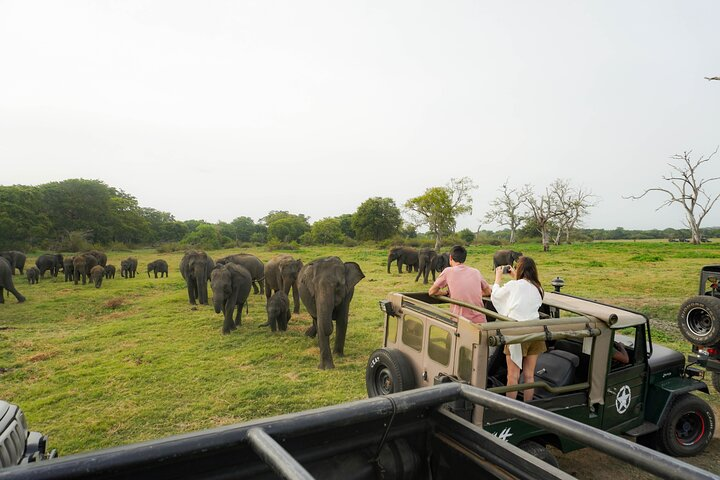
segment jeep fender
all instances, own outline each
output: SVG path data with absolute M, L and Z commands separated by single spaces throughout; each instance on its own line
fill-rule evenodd
M 658 426 L 663 424 L 669 411 L 669 408 L 677 396 L 694 391 L 700 391 L 709 395 L 709 390 L 706 383 L 694 379 L 688 378 L 673 377 L 651 385 L 648 391 L 645 412 L 645 420 Z

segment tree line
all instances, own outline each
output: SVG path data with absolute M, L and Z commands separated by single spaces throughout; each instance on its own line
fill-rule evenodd
M 310 222 L 308 215 L 273 210 L 257 221 L 242 215 L 228 222 L 209 223 L 203 220 L 178 221 L 171 213 L 140 206 L 136 198 L 99 180 L 71 179 L 34 186 L 0 186 L 0 249 L 80 251 L 95 245 L 118 249 L 152 244 L 174 249 L 196 246 L 208 249 L 228 248 L 245 244 L 261 244 L 289 248 L 299 244 L 339 244 L 352 245 L 364 241 L 434 245 L 436 249 L 454 243 L 513 243 L 517 241 L 541 241 L 547 251 L 550 244 L 583 240 L 666 238 L 670 241 L 720 236 L 720 228 L 704 228 L 698 236 L 692 229 L 672 229 L 641 231 L 618 228 L 613 230 L 582 229 L 582 220 L 596 203 L 590 190 L 575 187 L 567 180 L 557 179 L 538 194 L 530 184 L 515 188 L 505 182 L 485 213 L 484 220 L 506 227 L 499 231 L 456 229 L 456 221 L 460 215 L 472 213 L 471 191 L 477 188 L 470 178 L 452 179 L 447 185 L 427 188 L 423 194 L 408 200 L 399 208 L 392 198 L 373 197 L 362 202 L 354 212 Z M 427 228 L 427 233 L 419 234 L 418 228 Z

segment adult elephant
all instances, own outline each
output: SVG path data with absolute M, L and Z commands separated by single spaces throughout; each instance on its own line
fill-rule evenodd
M 39 256 L 35 263 L 35 264 L 39 271 L 42 277 L 46 271 L 49 271 L 52 277 L 57 277 L 58 273 L 63 266 L 64 258 L 62 254 L 44 254 Z
M 74 277 L 74 255 L 69 257 L 65 257 L 63 261 L 63 266 L 64 276 L 65 282 L 72 281 Z
M 344 353 L 344 345 L 346 336 L 350 302 L 354 293 L 354 286 L 365 277 L 360 267 L 356 262 L 344 262 L 338 257 L 332 256 L 318 259 L 311 262 L 303 267 L 298 278 L 300 296 L 303 303 L 313 319 L 313 325 L 304 333 L 311 337 L 318 336 L 318 343 L 320 350 L 320 369 L 334 368 L 333 358 L 330 350 L 329 337 L 333 330 L 333 319 L 336 323 L 337 327 L 333 352 L 341 357 Z
M 522 255 L 522 253 L 510 250 L 499 250 L 494 253 L 493 258 L 493 270 L 500 266 L 509 265 L 513 265 Z
M 203 251 L 198 251 L 192 250 L 185 253 L 180 264 L 180 271 L 183 278 L 186 282 L 190 304 L 196 305 L 196 298 L 201 305 L 208 305 L 208 291 L 207 284 L 214 266 L 214 261 Z
M 98 265 L 97 259 L 94 255 L 87 253 L 77 255 L 73 259 L 73 281 L 76 286 L 82 277 L 82 283 L 84 286 L 87 282 L 87 278 L 90 274 L 92 268 Z
M 132 257 L 128 257 L 127 259 L 121 261 L 121 276 L 125 278 L 134 278 L 136 275 L 138 262 L 136 258 Z
M 15 296 L 18 302 L 23 302 L 27 299 L 15 289 L 13 281 L 13 270 L 9 261 L 5 257 L 0 257 L 0 303 L 4 303 L 4 289 L 6 289 Z
M 387 267 L 387 273 L 390 273 L 390 266 L 393 261 L 397 261 L 398 273 L 402 273 L 402 266 L 406 264 L 407 272 L 411 272 L 413 269 L 418 272 L 419 264 L 418 252 L 415 248 L 409 247 L 393 247 L 388 254 Z
M 248 270 L 252 277 L 252 283 L 254 294 L 260 294 L 264 293 L 264 280 L 265 276 L 264 269 L 264 263 L 257 257 L 251 254 L 243 253 L 231 255 L 216 260 L 216 265 L 223 265 L 229 263 L 233 263 L 242 266 Z
M 211 286 L 213 293 L 213 301 L 215 312 L 224 314 L 224 320 L 222 334 L 228 334 L 242 324 L 241 320 L 242 308 L 247 300 L 251 289 L 252 279 L 250 272 L 242 266 L 234 263 L 228 263 L 217 268 L 214 268 L 211 273 Z M 237 312 L 233 323 L 233 312 L 237 307 Z
M 281 254 L 270 260 L 265 266 L 264 271 L 266 300 L 268 301 L 275 291 L 283 291 L 287 296 L 292 288 L 293 294 L 293 313 L 298 314 L 300 310 L 300 303 L 298 285 L 298 277 L 300 272 L 303 267 L 303 262 L 299 259 L 294 259 L 291 255 Z
M 107 255 L 103 252 L 96 250 L 90 250 L 92 251 L 84 252 L 85 254 L 89 254 L 95 257 L 97 261 L 97 264 L 103 266 L 104 268 L 107 264 Z
M 24 267 L 26 260 L 26 256 L 23 252 L 19 251 L 3 251 L 5 252 L 0 252 L 0 256 L 6 259 L 9 263 L 11 267 L 11 274 L 14 275 L 15 273 L 15 269 L 18 269 L 19 273 L 22 274 L 24 273 Z
M 161 279 L 163 276 L 168 277 L 168 264 L 164 259 L 159 259 L 152 262 L 147 265 L 147 273 L 149 278 L 152 271 L 155 278 L 158 278 L 158 274 L 159 272 Z
M 424 279 L 423 283 L 427 285 L 429 273 L 432 273 L 433 282 L 435 279 L 437 255 L 434 249 L 423 248 L 418 251 L 419 264 L 419 268 L 415 279 L 416 283 L 422 274 Z

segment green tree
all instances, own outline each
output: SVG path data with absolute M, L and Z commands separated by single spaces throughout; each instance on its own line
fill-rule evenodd
M 262 218 L 260 222 L 264 222 L 267 227 L 267 234 L 268 238 L 285 242 L 298 241 L 302 235 L 310 230 L 310 226 L 308 222 L 308 217 L 302 214 L 297 215 L 291 214 L 285 211 L 271 211 L 267 216 Z
M 336 217 L 340 223 L 340 227 L 344 235 L 350 238 L 356 238 L 355 231 L 352 224 L 353 215 L 349 214 L 344 214 Z
M 25 245 L 35 245 L 46 238 L 52 228 L 52 224 L 45 211 L 42 198 L 37 188 L 24 186 L 0 186 L 0 249 L 18 249 Z
M 379 241 L 389 238 L 397 233 L 402 223 L 401 214 L 394 201 L 390 198 L 373 197 L 363 202 L 358 208 L 352 218 L 352 227 L 358 239 Z
M 471 244 L 475 239 L 475 235 L 470 229 L 466 228 L 463 229 L 456 233 L 466 244 Z
M 223 236 L 221 235 L 218 227 L 205 223 L 200 225 L 193 231 L 189 233 L 183 238 L 182 243 L 199 247 L 205 249 L 220 249 L 223 245 Z
M 341 222 L 338 218 L 325 218 L 314 223 L 307 235 L 312 243 L 322 245 L 342 243 L 346 236 L 342 233 Z
M 408 200 L 405 204 L 405 208 L 409 210 L 414 222 L 419 226 L 426 225 L 435 238 L 435 250 L 440 248 L 442 236 L 455 232 L 456 220 L 459 215 L 472 212 L 472 199 L 469 192 L 476 187 L 469 177 L 464 177 L 459 179 L 451 179 L 450 183 L 444 187 L 436 187 L 428 188 L 423 195 Z

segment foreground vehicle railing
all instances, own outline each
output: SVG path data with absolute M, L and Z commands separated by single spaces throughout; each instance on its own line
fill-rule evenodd
M 447 479 L 482 473 L 485 478 L 569 479 L 573 477 L 548 465 L 442 408 L 448 402 L 466 400 L 523 420 L 606 453 L 661 477 L 687 480 L 720 478 L 708 472 L 624 439 L 535 407 L 464 384 L 448 383 L 440 385 L 230 426 L 51 460 L 34 465 L 15 467 L 0 471 L 0 479 L 134 478 L 280 478 L 297 479 L 320 478 L 413 478 Z

